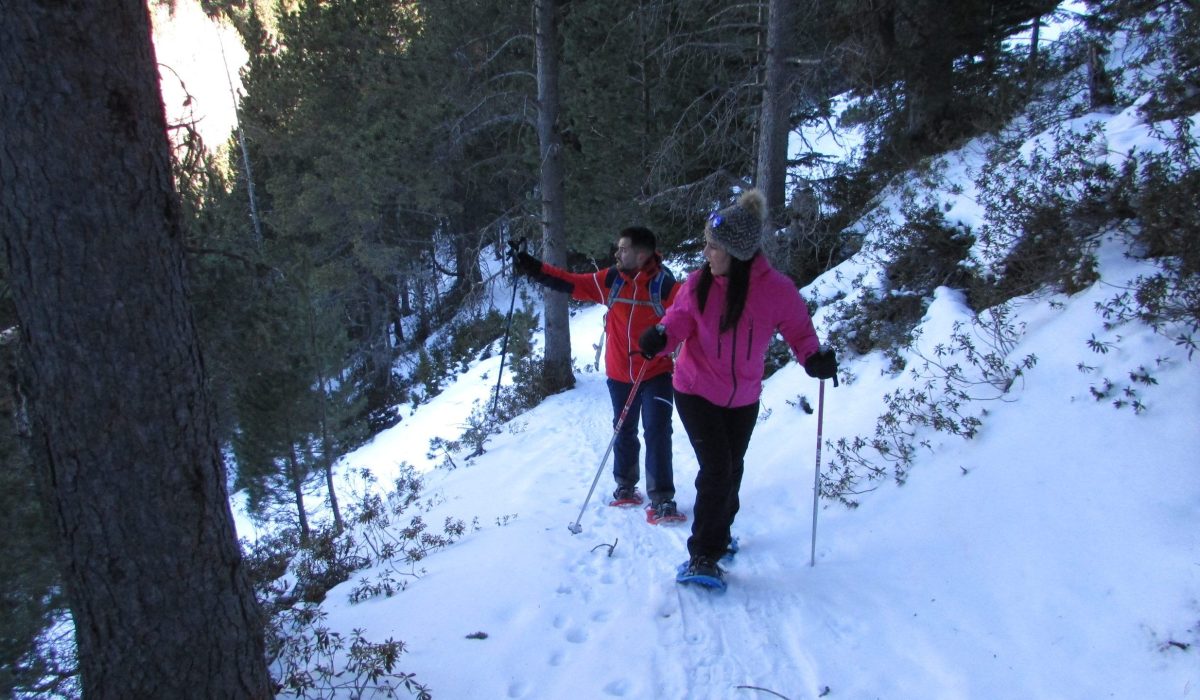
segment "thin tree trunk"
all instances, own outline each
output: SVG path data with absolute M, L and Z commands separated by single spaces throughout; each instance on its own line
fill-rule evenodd
M 1027 90 L 1031 95 L 1036 85 L 1039 51 L 1041 20 L 1040 15 L 1032 21 L 1031 37 L 1026 79 L 1027 85 Z
M 344 524 L 337 496 L 333 471 L 333 455 L 334 443 L 329 431 L 329 413 L 328 409 L 329 397 L 328 381 L 323 370 L 319 373 L 319 379 L 321 395 L 320 415 L 321 437 L 321 449 L 322 453 L 321 464 L 325 479 L 329 502 L 334 521 L 335 534 L 341 534 L 344 530 Z
M 336 492 L 333 470 L 333 462 L 331 452 L 333 445 L 327 433 L 327 430 L 323 424 L 322 431 L 322 448 L 324 456 L 322 465 L 325 477 L 330 506 L 334 520 L 335 534 L 341 534 L 345 528 Z
M 332 451 L 333 445 L 329 430 L 329 383 L 324 366 L 325 359 L 318 349 L 316 312 L 313 300 L 306 289 L 304 295 L 308 310 L 310 353 L 316 359 L 317 365 L 318 384 L 320 392 L 319 417 L 321 436 L 321 465 L 325 477 L 329 503 L 334 520 L 335 534 L 343 533 L 344 526 L 336 493 L 332 467 L 333 461 Z
M 795 0 L 770 0 L 767 26 L 766 67 L 760 117 L 756 184 L 767 199 L 768 215 L 764 225 L 767 231 L 773 231 L 785 226 L 787 152 L 790 129 L 789 114 L 794 104 L 794 70 L 789 68 L 787 61 L 789 51 L 787 28 L 794 10 Z
M 329 428 L 329 395 L 328 380 L 323 369 L 318 374 L 320 393 L 320 410 L 321 450 L 321 465 L 325 477 L 328 499 L 334 522 L 335 534 L 341 534 L 344 529 L 344 525 L 336 492 L 333 470 L 333 451 L 334 447 Z
M 288 462 L 288 479 L 297 511 L 301 542 L 306 543 L 311 542 L 311 530 L 307 515 L 303 490 L 304 472 L 297 457 L 294 443 L 290 443 L 289 447 Z
M 227 497 L 224 470 L 195 327 L 186 295 L 181 215 L 170 172 L 169 152 L 147 7 L 138 0 L 82 0 L 71 3 L 9 3 L 0 14 L 0 223 L 31 379 L 29 389 L 41 460 L 62 545 L 64 574 L 76 631 L 83 695 L 90 698 L 271 697 L 260 615 L 241 558 Z
M 564 173 L 561 136 L 558 129 L 559 95 L 558 0 L 535 0 L 538 101 L 538 132 L 540 152 L 540 176 L 543 208 L 543 257 L 552 264 L 563 267 L 566 261 L 565 228 Z M 544 378 L 547 391 L 553 393 L 573 386 L 569 324 L 568 297 L 565 293 L 547 290 L 544 294 L 545 324 L 545 339 Z
M 1096 42 L 1088 42 L 1088 78 L 1090 105 L 1092 109 L 1101 109 L 1112 107 L 1115 103 L 1115 93 L 1112 82 L 1105 68 L 1105 49 Z

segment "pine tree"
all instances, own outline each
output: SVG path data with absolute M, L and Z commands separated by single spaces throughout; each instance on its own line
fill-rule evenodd
M 206 381 L 185 284 L 182 219 L 171 176 L 170 159 L 147 8 L 141 1 L 83 2 L 69 6 L 17 4 L 0 13 L 0 73 L 6 81 L 0 95 L 0 232 L 4 239 L 29 382 L 37 461 L 46 471 L 78 645 L 82 690 L 87 697 L 271 697 L 260 615 L 237 546 Z
M 565 190 L 561 133 L 559 120 L 560 102 L 559 83 L 561 52 L 559 32 L 559 4 L 557 0 L 534 0 L 535 29 L 537 52 L 538 113 L 537 128 L 539 145 L 540 185 L 542 204 L 542 252 L 547 261 L 562 268 L 566 261 L 565 230 Z M 547 384 L 552 393 L 573 386 L 567 296 L 564 292 L 545 290 L 544 295 L 546 349 L 544 359 L 544 371 Z

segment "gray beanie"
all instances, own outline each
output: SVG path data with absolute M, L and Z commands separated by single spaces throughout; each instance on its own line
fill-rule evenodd
M 754 189 L 743 192 L 736 204 L 718 211 L 708 218 L 707 229 L 713 240 L 728 253 L 739 260 L 748 261 L 759 251 L 766 207 L 765 198 L 759 190 Z

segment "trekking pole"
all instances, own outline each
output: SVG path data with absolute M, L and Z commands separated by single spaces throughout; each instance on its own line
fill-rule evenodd
M 812 528 L 810 556 L 810 567 L 815 566 L 815 550 L 817 526 L 818 504 L 820 489 L 820 479 L 824 401 L 825 391 L 825 380 L 821 379 L 819 383 L 818 419 L 817 427 L 816 460 L 814 478 Z
M 494 395 L 492 413 L 494 417 L 497 409 L 508 343 L 515 306 L 517 290 L 517 277 L 515 267 L 516 262 L 514 254 L 512 277 L 512 296 L 506 322 L 506 328 L 502 345 L 502 351 L 497 383 Z M 514 253 L 523 251 L 527 242 L 524 237 L 515 242 L 511 241 L 509 245 L 513 248 Z
M 605 464 L 613 449 L 621 428 L 626 418 L 631 405 L 639 389 L 645 369 L 650 362 L 648 360 L 643 363 L 614 428 L 613 436 L 600 463 L 595 476 L 577 519 L 572 523 L 568 525 L 568 530 L 573 534 L 578 534 L 583 531 L 580 522 L 601 475 Z

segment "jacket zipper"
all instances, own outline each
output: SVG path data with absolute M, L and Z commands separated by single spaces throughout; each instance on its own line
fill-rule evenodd
M 726 403 L 726 408 L 730 407 L 737 393 L 738 387 L 738 379 L 736 371 L 737 355 L 736 349 L 737 343 L 737 325 L 731 331 L 732 339 L 730 357 L 731 381 L 731 393 Z
M 624 331 L 625 335 L 625 343 L 627 348 L 632 348 L 632 328 L 636 311 L 637 301 L 637 282 L 641 271 L 637 271 L 629 280 L 627 285 L 630 289 L 630 308 L 629 315 L 626 320 Z M 636 353 L 629 352 L 627 362 L 627 370 L 631 384 L 637 375 L 635 368 L 637 357 Z M 622 271 L 618 271 L 618 275 L 623 275 Z

